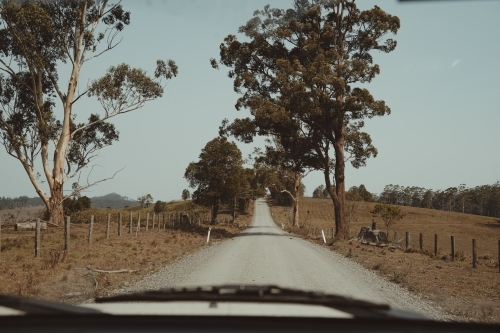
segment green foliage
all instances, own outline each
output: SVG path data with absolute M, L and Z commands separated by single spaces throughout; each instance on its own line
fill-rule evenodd
M 146 194 L 148 195 L 141 196 L 137 198 L 137 200 L 142 208 L 146 208 L 150 206 L 153 202 L 153 198 L 150 194 Z
M 9 155 L 19 160 L 52 218 L 59 224 L 62 217 L 63 185 L 68 179 L 76 176 L 98 156 L 99 150 L 118 140 L 119 134 L 108 120 L 115 116 L 141 108 L 147 102 L 163 96 L 164 81 L 176 76 L 179 70 L 173 61 L 158 60 L 153 77 L 146 76 L 146 71 L 123 64 L 111 67 L 103 77 L 93 80 L 89 86 L 81 90 L 78 85 L 83 64 L 111 50 L 119 44 L 116 39 L 130 22 L 130 13 L 124 10 L 119 2 L 112 5 L 106 1 L 58 1 L 29 0 L 25 1 L 0 1 L 0 140 Z M 101 114 L 92 113 L 86 122 L 77 123 L 77 116 L 73 111 L 73 106 L 86 97 L 96 97 L 103 109 Z M 39 162 L 51 194 L 50 198 L 40 187 L 39 173 L 35 167 Z M 64 71 L 66 78 L 60 77 L 59 67 L 65 64 L 70 66 L 70 71 Z M 57 154 L 49 151 L 54 148 Z
M 0 197 L 0 210 L 5 209 L 17 207 L 24 207 L 28 202 L 30 198 L 26 196 L 21 196 L 16 198 L 4 197 Z
M 165 212 L 167 209 L 167 203 L 159 200 L 155 203 L 154 208 L 154 212 L 157 213 Z
M 371 213 L 382 218 L 386 227 L 387 227 L 387 232 L 389 232 L 389 229 L 392 225 L 405 216 L 405 214 L 401 212 L 401 210 L 399 207 L 390 205 L 382 204 L 376 204 L 374 208 Z
M 192 198 L 195 203 L 210 207 L 212 207 L 212 221 L 214 222 L 218 213 L 220 203 L 230 203 L 238 193 L 245 189 L 248 184 L 243 167 L 243 162 L 241 153 L 235 143 L 230 142 L 224 137 L 217 137 L 207 143 L 200 153 L 198 162 L 191 162 L 186 169 L 184 177 L 189 181 L 189 186 L 196 189 L 192 194 Z
M 351 187 L 346 194 L 346 199 L 352 201 L 359 201 L 372 202 L 374 201 L 373 196 L 371 193 L 367 191 L 365 186 L 362 183 L 359 187 L 355 186 Z
M 182 192 L 182 200 L 186 201 L 186 200 L 190 199 L 191 195 L 188 189 L 184 189 Z
M 391 204 L 435 209 L 496 217 L 500 217 L 500 181 L 490 185 L 483 185 L 472 187 L 467 187 L 464 183 L 456 187 L 451 187 L 444 190 L 434 190 L 416 186 L 386 185 L 379 197 L 378 201 Z
M 327 189 L 334 183 L 333 200 L 340 213 L 335 215 L 338 233 L 347 238 L 344 213 L 345 162 L 349 160 L 356 169 L 366 165 L 367 159 L 378 154 L 368 133 L 363 132 L 364 119 L 389 114 L 390 110 L 384 101 L 374 99 L 368 90 L 358 86 L 370 82 L 380 71 L 379 66 L 373 63 L 373 51 L 381 51 L 387 53 L 395 49 L 396 41 L 385 37 L 388 33 L 396 34 L 400 25 L 399 18 L 388 14 L 377 6 L 369 10 L 360 11 L 353 0 L 319 1 L 295 0 L 293 9 L 274 9 L 267 6 L 262 10 L 256 10 L 253 17 L 238 32 L 245 34 L 245 41 L 239 41 L 235 35 L 228 35 L 220 47 L 220 60 L 211 59 L 212 67 L 217 68 L 221 64 L 230 68 L 228 75 L 233 80 L 235 92 L 241 95 L 235 104 L 238 110 L 245 108 L 250 110 L 251 117 L 236 119 L 231 123 L 225 119 L 220 128 L 220 134 L 230 133 L 243 142 L 250 143 L 256 135 L 277 137 L 288 160 L 299 160 L 302 166 L 324 171 Z M 333 172 L 335 181 L 329 180 Z
M 64 213 L 66 216 L 70 216 L 74 213 L 87 209 L 91 208 L 91 200 L 87 196 L 83 196 L 83 197 L 74 198 L 70 198 L 66 199 L 63 203 Z
M 238 198 L 238 212 L 241 213 L 245 213 L 247 210 L 249 206 L 250 200 L 250 198 Z
M 324 185 L 319 185 L 313 192 L 312 198 L 329 198 L 330 196 L 328 191 L 325 187 Z

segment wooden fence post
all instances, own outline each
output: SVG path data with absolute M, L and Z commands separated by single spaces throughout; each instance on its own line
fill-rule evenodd
M 147 213 L 146 220 L 146 231 L 148 231 L 149 223 L 149 213 Z
M 406 232 L 405 236 L 406 244 L 406 250 L 408 250 L 410 246 L 409 244 L 410 240 L 410 236 L 409 232 Z
M 423 235 L 421 232 L 419 235 L 419 244 L 420 250 L 423 250 Z
M 138 215 L 138 219 L 136 231 L 136 238 L 140 229 L 140 218 L 141 216 L 139 211 Z
M 0 261 L 1 259 L 1 215 L 0 217 Z M 500 243 L 499 244 L 500 246 Z
M 106 234 L 106 239 L 109 239 L 110 227 L 111 214 L 109 212 L 107 215 L 107 219 Z
M 119 212 L 118 230 L 118 236 L 121 236 L 122 232 L 122 212 Z
M 435 240 L 434 249 L 434 256 L 437 256 L 438 252 L 438 236 L 436 233 L 434 239 Z
M 152 223 L 152 230 L 154 230 L 155 222 L 155 212 L 153 212 Z
M 472 264 L 473 268 L 477 268 L 477 259 L 476 244 L 476 240 L 474 239 L 472 239 Z
M 88 244 L 91 245 L 92 243 L 92 233 L 93 229 L 94 215 L 91 215 L 89 227 L 89 229 Z
M 452 234 L 451 239 L 451 260 L 454 261 L 455 259 L 455 238 Z
M 67 216 L 66 219 L 64 236 L 65 239 L 64 250 L 69 251 L 70 245 L 70 216 Z
M 35 242 L 35 257 L 40 257 L 40 218 L 37 218 L 36 223 Z
M 165 213 L 163 213 L 162 216 L 163 229 L 166 229 L 165 218 Z
M 132 232 L 133 219 L 132 212 L 130 212 L 129 215 L 129 234 L 133 233 Z
M 498 240 L 498 256 L 499 270 L 499 274 L 500 272 L 500 240 Z

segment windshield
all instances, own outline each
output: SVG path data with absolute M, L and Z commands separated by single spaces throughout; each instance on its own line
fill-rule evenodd
M 500 94 L 498 48 L 500 1 L 483 1 L 260 0 L 248 1 L 28 1 L 3 1 L 0 5 L 0 139 L 4 149 L 0 149 L 0 293 L 80 305 L 105 297 L 166 288 L 232 285 L 274 286 L 327 293 L 386 305 L 442 321 L 500 322 L 500 196 L 498 143 L 500 118 L 496 97 Z M 286 312 L 277 304 L 254 310 L 258 313 Z M 281 302 L 287 295 L 278 291 L 274 300 Z M 190 312 L 188 304 L 175 311 Z

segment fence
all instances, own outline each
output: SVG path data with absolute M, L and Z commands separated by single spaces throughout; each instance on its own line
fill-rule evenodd
M 122 211 L 114 214 L 108 213 L 97 219 L 95 215 L 91 215 L 88 219 L 88 224 L 84 223 L 74 223 L 69 215 L 65 217 L 63 228 L 64 240 L 63 250 L 69 251 L 71 247 L 70 245 L 72 228 L 80 228 L 80 234 L 83 228 L 88 228 L 87 235 L 88 246 L 92 246 L 94 236 L 98 233 L 103 235 L 107 239 L 116 235 L 116 237 L 122 237 L 124 228 L 132 236 L 137 237 L 143 232 L 155 232 L 168 229 L 173 230 L 178 230 L 187 227 L 197 226 L 210 223 L 209 217 L 198 214 L 191 216 L 183 212 L 167 213 L 160 214 L 152 213 L 147 213 L 145 217 L 138 213 L 129 212 L 128 221 L 124 222 Z M 40 257 L 41 249 L 41 222 L 39 217 L 35 222 L 34 253 L 34 257 Z M 0 216 L 0 261 L 1 259 L 1 251 L 2 245 L 1 241 L 2 221 Z M 111 224 L 116 224 L 116 231 L 112 232 Z M 224 219 L 223 222 L 228 222 L 228 219 Z
M 478 259 L 485 259 L 489 258 L 494 261 L 495 255 L 491 254 L 497 252 L 498 268 L 500 274 L 500 240 L 478 242 L 475 238 L 468 239 L 458 238 L 454 235 L 450 235 L 447 237 L 442 237 L 435 233 L 429 234 L 419 233 L 417 238 L 412 238 L 410 232 L 406 231 L 401 239 L 398 239 L 398 233 L 394 231 L 394 243 L 405 245 L 400 247 L 407 252 L 417 251 L 438 257 L 439 256 L 445 256 L 452 261 L 459 260 L 463 261 L 469 255 L 471 259 L 471 264 L 473 268 L 477 268 Z M 327 239 L 333 239 L 335 235 L 335 228 L 323 228 L 305 226 L 301 234 L 309 238 L 318 239 L 323 239 L 322 231 Z

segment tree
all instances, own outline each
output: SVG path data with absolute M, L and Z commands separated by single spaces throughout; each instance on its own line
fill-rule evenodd
M 194 202 L 211 208 L 211 224 L 215 223 L 221 203 L 231 203 L 238 192 L 245 188 L 246 180 L 243 168 L 243 161 L 241 153 L 235 143 L 230 142 L 224 137 L 217 137 L 207 143 L 200 153 L 198 162 L 191 162 L 186 169 L 184 176 L 189 182 L 189 186 L 196 189 L 192 194 L 192 198 Z
M 148 195 L 141 196 L 137 198 L 137 200 L 142 208 L 146 208 L 153 203 L 153 198 L 150 194 L 146 194 Z
M 371 212 L 372 214 L 380 216 L 384 222 L 387 229 L 387 234 L 389 234 L 389 229 L 392 225 L 405 216 L 401 211 L 400 207 L 383 204 L 376 204 L 374 208 Z
M 351 187 L 347 192 L 346 195 L 346 199 L 352 201 L 359 201 L 372 202 L 373 200 L 373 194 L 366 190 L 366 188 L 362 183 L 359 187 L 355 186 Z
M 191 195 L 188 189 L 184 189 L 182 192 L 182 200 L 186 201 L 186 200 L 190 199 Z
M 313 198 L 329 198 L 329 193 L 327 189 L 326 189 L 324 185 L 319 185 L 313 192 Z
M 155 213 L 159 213 L 163 212 L 167 210 L 167 203 L 159 200 L 155 203 L 154 207 L 154 211 Z
M 323 193 L 325 189 L 325 186 L 323 185 L 319 185 L 313 192 L 313 198 L 323 198 Z
M 69 198 L 64 201 L 63 203 L 64 213 L 65 215 L 69 216 L 76 212 L 90 208 L 91 208 L 91 199 L 86 196 L 79 196 L 77 197 Z
M 51 221 L 57 224 L 63 221 L 63 201 L 72 195 L 63 195 L 64 183 L 77 176 L 97 157 L 99 150 L 118 140 L 118 134 L 113 124 L 106 122 L 111 118 L 143 107 L 146 102 L 162 96 L 165 81 L 177 75 L 177 68 L 174 62 L 158 60 L 154 76 L 148 76 L 145 71 L 125 64 L 110 67 L 102 77 L 93 81 L 80 91 L 78 84 L 83 65 L 116 47 L 120 43 L 115 39 L 130 21 L 130 13 L 123 10 L 120 4 L 111 4 L 106 0 L 54 1 L 28 0 L 24 1 L 2 1 L 0 5 L 0 140 L 9 155 L 20 161 L 39 197 L 44 201 Z M 97 98 L 103 109 L 102 114 L 90 114 L 86 122 L 77 123 L 74 105 L 87 96 Z M 50 194 L 42 191 L 39 169 L 43 172 Z M 69 65 L 69 76 L 65 79 L 61 77 L 59 69 Z M 78 185 L 79 191 L 88 187 L 103 180 Z M 68 83 L 67 88 L 60 86 L 61 82 Z
M 277 137 L 272 137 L 272 139 L 266 139 L 265 152 L 261 152 L 260 149 L 254 149 L 256 154 L 254 168 L 264 175 L 263 179 L 266 187 L 270 189 L 272 197 L 275 192 L 289 196 L 292 202 L 293 215 L 292 226 L 299 226 L 299 203 L 300 199 L 303 195 L 305 187 L 302 180 L 311 170 L 305 170 L 304 163 L 300 155 L 296 155 L 295 149 L 286 143 L 282 143 L 283 140 Z M 301 136 L 297 134 L 295 139 Z
M 228 76 L 234 80 L 234 90 L 241 95 L 236 104 L 236 109 L 246 108 L 250 110 L 251 117 L 236 120 L 230 124 L 225 119 L 220 130 L 230 132 L 244 142 L 252 142 L 255 135 L 276 136 L 292 155 L 299 155 L 306 166 L 323 171 L 326 185 L 334 206 L 337 237 L 346 239 L 349 235 L 346 225 L 345 198 L 345 164 L 348 160 L 356 168 L 366 165 L 366 159 L 377 154 L 368 134 L 361 131 L 364 126 L 364 119 L 389 114 L 390 110 L 383 101 L 376 101 L 367 89 L 353 86 L 360 83 L 369 83 L 380 72 L 379 65 L 373 64 L 372 51 L 389 52 L 395 49 L 396 41 L 385 38 L 387 33 L 397 33 L 400 25 L 398 18 L 386 13 L 377 6 L 369 10 L 360 11 L 352 0 L 319 1 L 295 0 L 292 10 L 272 9 L 268 6 L 254 13 L 254 17 L 238 30 L 250 40 L 242 43 L 233 35 L 228 35 L 220 47 L 220 61 L 211 58 L 212 67 L 217 68 L 220 63 L 230 68 Z

